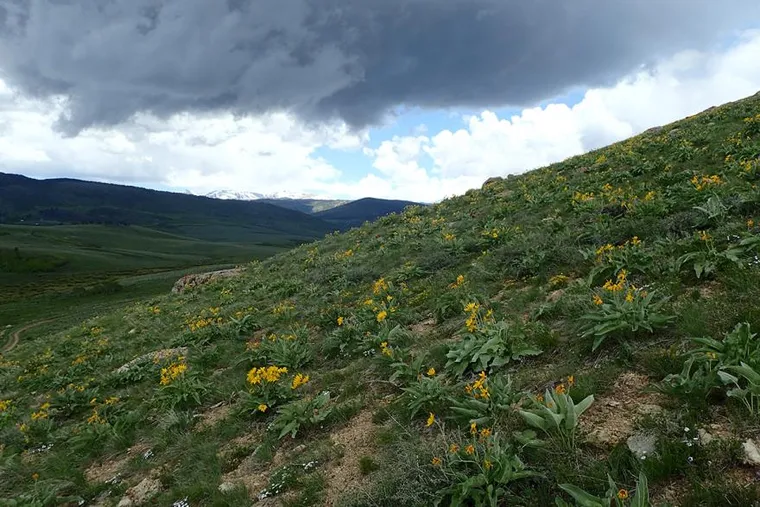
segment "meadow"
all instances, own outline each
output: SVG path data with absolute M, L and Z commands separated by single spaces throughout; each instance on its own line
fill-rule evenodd
M 243 274 L 178 294 L 159 294 L 106 310 L 60 331 L 26 335 L 0 363 L 0 505 L 139 505 L 432 506 L 737 506 L 760 505 L 760 338 L 760 94 L 650 131 L 625 141 L 518 176 L 490 179 L 481 188 L 430 206 L 419 206 L 246 265 Z

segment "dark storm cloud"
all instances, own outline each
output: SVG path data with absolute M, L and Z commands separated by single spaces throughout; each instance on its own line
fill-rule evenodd
M 165 116 L 176 112 L 231 111 L 236 115 L 288 109 L 306 120 L 344 119 L 356 127 L 378 121 L 389 109 L 401 104 L 426 107 L 527 105 L 575 87 L 608 84 L 636 67 L 681 49 L 706 47 L 724 33 L 748 19 L 760 19 L 760 2 L 753 0 L 382 0 L 0 0 L 0 76 L 30 97 L 66 96 L 70 107 L 57 123 L 60 130 L 72 135 L 87 127 L 120 123 L 141 111 Z

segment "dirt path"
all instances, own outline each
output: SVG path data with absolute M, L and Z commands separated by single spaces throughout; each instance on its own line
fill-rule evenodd
M 33 328 L 53 321 L 57 319 L 47 319 L 45 320 L 39 321 L 31 323 L 19 329 L 11 334 L 9 340 L 5 345 L 0 352 L 7 353 L 13 350 L 18 343 L 20 338 L 21 333 Z

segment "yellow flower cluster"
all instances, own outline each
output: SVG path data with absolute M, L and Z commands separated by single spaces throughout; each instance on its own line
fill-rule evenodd
M 587 193 L 576 192 L 573 195 L 572 202 L 573 200 L 573 204 L 582 203 L 588 202 L 594 200 L 595 196 L 593 192 Z
M 344 322 L 344 317 L 340 316 L 337 319 L 337 324 L 338 326 L 342 326 Z
M 197 319 L 191 320 L 188 324 L 189 329 L 193 332 L 200 330 L 211 325 L 215 323 L 222 323 L 222 317 L 198 317 Z
M 287 301 L 284 301 L 279 304 L 273 308 L 273 314 L 276 315 L 280 315 L 289 311 L 295 309 L 295 307 L 291 302 Z
M 40 406 L 38 411 L 31 414 L 31 418 L 34 422 L 34 420 L 38 420 L 47 419 L 49 414 L 48 413 L 50 406 L 50 402 L 45 402 Z
M 258 385 L 264 382 L 269 383 L 274 383 L 278 381 L 283 374 L 287 374 L 288 369 L 284 367 L 269 366 L 267 367 L 255 367 L 248 372 L 247 377 L 248 383 L 252 385 Z
M 166 367 L 162 368 L 160 373 L 161 373 L 160 385 L 168 385 L 170 384 L 186 372 L 188 368 L 186 363 L 184 361 L 184 357 L 180 356 L 177 361 L 172 363 Z
M 714 185 L 719 185 L 724 183 L 724 182 L 719 175 L 713 175 L 709 176 L 700 176 L 702 177 L 695 176 L 690 180 L 693 185 L 697 191 L 701 191 L 709 186 Z
M 471 384 L 467 384 L 465 387 L 465 391 L 470 394 L 476 399 L 488 399 L 490 395 L 487 385 L 487 376 L 485 372 L 481 371 L 477 379 Z
M 291 389 L 294 390 L 303 385 L 309 382 L 310 378 L 309 375 L 304 375 L 300 373 L 298 373 L 293 379 L 291 385 Z
M 710 235 L 710 234 L 705 231 L 701 230 L 702 231 L 698 231 L 699 237 L 700 240 L 706 242 L 713 238 Z
M 443 235 L 443 239 L 446 241 L 453 241 L 456 237 L 454 234 L 450 233 L 444 233 Z
M 391 346 L 390 348 L 387 341 L 385 341 L 380 344 L 380 348 L 381 352 L 384 356 L 391 357 L 392 357 L 393 353 Z
M 480 304 L 473 302 L 466 304 L 464 309 L 465 313 L 468 313 L 468 317 L 465 322 L 465 326 L 469 332 L 473 332 L 477 330 L 478 326 L 478 319 L 480 308 Z M 491 319 L 493 314 L 492 310 L 488 310 L 486 316 L 486 320 Z
M 156 306 L 152 306 L 148 307 L 148 312 L 152 314 L 157 315 L 161 313 L 160 307 Z
M 487 229 L 482 232 L 481 235 L 488 238 L 494 239 L 498 239 L 499 235 L 499 230 L 495 228 L 491 228 L 493 229 Z
M 102 417 L 98 413 L 97 409 L 93 409 L 93 410 L 92 414 L 88 417 L 87 422 L 87 423 L 91 425 L 98 424 L 106 424 L 107 421 Z
M 376 315 L 376 319 L 378 323 L 380 323 L 384 321 L 387 317 L 387 311 L 383 310 Z
M 609 243 L 601 246 L 595 252 L 596 256 L 596 260 L 598 263 L 607 260 L 611 260 L 613 253 L 617 250 L 622 250 L 630 245 L 635 247 L 640 245 L 641 241 L 637 236 L 633 236 L 630 240 L 626 240 L 623 244 L 618 245 L 617 247 Z
M 603 288 L 608 291 L 613 292 L 617 292 L 622 291 L 626 282 L 627 274 L 626 270 L 622 269 L 618 274 L 616 283 L 613 283 L 612 280 L 607 280 L 604 285 Z
M 454 289 L 461 287 L 465 282 L 465 277 L 461 274 L 457 276 L 456 281 L 449 285 L 449 288 Z
M 550 285 L 554 287 L 561 285 L 565 283 L 569 280 L 569 277 L 561 273 L 560 274 L 552 276 L 549 281 Z
M 352 249 L 348 249 L 347 251 L 341 252 L 336 253 L 336 259 L 343 259 L 352 257 L 354 254 L 354 250 Z
M 385 279 L 381 278 L 379 279 L 373 283 L 373 294 L 378 295 L 385 291 L 389 290 L 389 286 Z
M 13 401 L 9 399 L 5 400 L 0 399 L 0 413 L 2 413 L 6 411 L 11 407 L 12 402 Z

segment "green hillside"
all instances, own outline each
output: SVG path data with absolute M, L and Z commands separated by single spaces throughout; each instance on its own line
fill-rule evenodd
M 418 205 L 419 203 L 409 201 L 380 199 L 374 198 L 363 198 L 321 211 L 314 214 L 315 216 L 336 226 L 341 230 L 346 230 L 355 227 L 361 226 L 364 222 L 371 221 L 383 216 L 393 213 L 400 213 L 408 206 Z
M 17 344 L 3 355 L 0 376 L 0 495 L 11 505 L 50 505 L 83 500 L 93 505 L 135 504 L 149 496 L 151 505 L 420 506 L 442 505 L 595 506 L 744 506 L 760 504 L 757 479 L 760 439 L 760 339 L 760 94 L 648 132 L 618 144 L 518 176 L 491 180 L 482 188 L 428 207 L 418 207 L 248 265 L 242 276 L 130 304 L 59 331 L 21 334 Z M 0 330 L 12 342 L 18 327 Z
M 330 225 L 307 214 L 266 203 L 251 201 L 221 200 L 191 195 L 159 191 L 127 186 L 68 179 L 37 180 L 17 175 L 0 173 L 0 224 L 25 224 L 32 223 L 46 225 L 75 224 L 133 225 L 208 241 L 265 243 L 285 239 L 295 243 L 315 239 L 332 230 Z
M 256 202 L 271 204 L 277 206 L 302 212 L 302 213 L 313 214 L 339 206 L 351 202 L 346 200 L 324 199 L 282 199 L 260 199 Z

